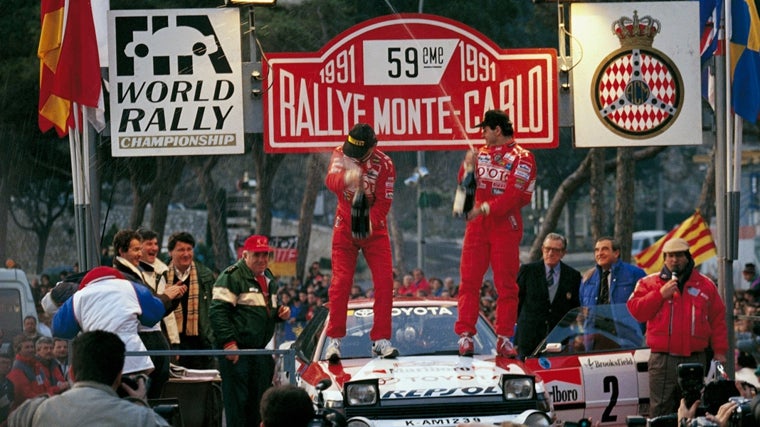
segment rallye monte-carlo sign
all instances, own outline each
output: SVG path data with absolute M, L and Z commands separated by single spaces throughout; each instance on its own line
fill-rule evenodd
M 235 154 L 244 152 L 243 96 L 239 9 L 122 10 L 109 12 L 109 72 L 112 156 L 145 156 Z
M 481 143 L 480 130 L 474 126 L 481 121 L 485 111 L 496 108 L 506 111 L 514 124 L 515 137 L 523 145 L 533 148 L 552 148 L 558 145 L 558 125 L 556 51 L 552 49 L 502 49 L 473 29 L 453 20 L 427 14 L 402 14 L 381 17 L 366 21 L 345 31 L 315 53 L 269 53 L 264 68 L 264 129 L 265 149 L 269 152 L 307 152 L 329 150 L 342 143 L 351 127 L 358 122 L 368 123 L 375 129 L 381 147 L 386 151 L 464 149 L 471 143 Z

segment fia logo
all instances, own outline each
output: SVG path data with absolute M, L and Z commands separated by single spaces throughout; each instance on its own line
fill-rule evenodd
M 223 48 L 208 15 L 187 15 L 165 16 L 153 16 L 119 16 L 115 18 L 116 58 L 117 76 L 153 75 L 158 76 L 201 74 L 205 70 L 218 74 L 231 74 L 232 69 Z
M 660 134 L 674 123 L 683 105 L 684 95 L 684 84 L 681 76 L 674 64 L 664 53 L 652 47 L 654 38 L 661 29 L 661 22 L 647 15 L 640 19 L 634 10 L 633 18 L 623 17 L 612 23 L 612 33 L 619 38 L 621 48 L 608 55 L 597 67 L 591 87 L 591 96 L 595 111 L 600 119 L 608 129 L 621 136 L 632 139 L 646 139 Z

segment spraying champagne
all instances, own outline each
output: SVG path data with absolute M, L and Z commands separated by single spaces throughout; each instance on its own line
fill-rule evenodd
M 474 167 L 467 162 L 464 167 L 465 169 L 465 173 L 462 180 L 457 187 L 455 195 L 453 208 L 452 212 L 455 217 L 465 217 L 474 206 L 476 188 L 477 184 L 474 174 Z

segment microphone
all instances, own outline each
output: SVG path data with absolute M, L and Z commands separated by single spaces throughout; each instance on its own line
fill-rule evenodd
M 673 271 L 671 274 L 671 280 L 679 281 L 678 280 L 677 272 Z M 679 292 L 678 288 L 674 293 L 673 295 L 673 299 L 678 299 L 680 295 Z

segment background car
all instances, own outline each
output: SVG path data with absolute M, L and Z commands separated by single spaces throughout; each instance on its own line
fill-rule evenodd
M 630 314 L 625 304 L 577 308 L 568 312 L 524 363 L 540 376 L 553 402 L 553 407 L 558 420 L 562 422 L 576 422 L 585 417 L 601 422 L 601 426 L 626 425 L 626 417 L 630 415 L 648 416 L 649 406 L 648 362 L 650 351 L 646 346 L 642 326 Z M 673 381 L 677 380 L 675 372 Z
M 371 299 L 350 300 L 348 308 L 347 335 L 342 339 L 340 363 L 330 363 L 325 359 L 326 342 L 325 331 L 329 310 L 319 310 L 294 342 L 285 344 L 280 348 L 292 346 L 296 352 L 296 383 L 316 399 L 316 384 L 328 377 L 333 383 L 324 393 L 325 407 L 342 410 L 352 427 L 385 426 L 455 426 L 460 423 L 477 422 L 491 425 L 509 421 L 535 426 L 550 426 L 550 406 L 543 385 L 522 362 L 495 356 L 496 336 L 490 324 L 482 315 L 478 321 L 474 357 L 460 357 L 458 353 L 458 337 L 452 329 L 457 317 L 457 301 L 452 299 L 426 299 L 409 297 L 394 299 L 392 344 L 401 352 L 396 359 L 384 359 L 372 356 L 369 334 L 374 319 Z M 275 377 L 275 383 L 289 383 L 290 379 L 280 360 Z

